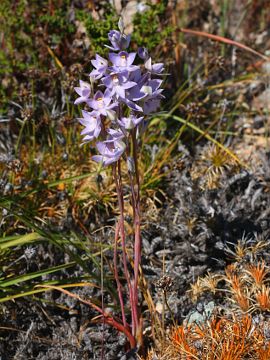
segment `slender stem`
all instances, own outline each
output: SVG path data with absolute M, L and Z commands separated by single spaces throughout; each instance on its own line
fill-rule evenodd
M 125 328 L 128 328 L 126 320 L 125 312 L 124 308 L 123 295 L 122 290 L 122 286 L 119 279 L 117 268 L 117 246 L 119 234 L 119 222 L 117 222 L 115 232 L 114 254 L 114 275 L 117 285 L 118 295 L 120 303 L 123 324 Z
M 32 143 L 32 157 L 33 161 L 35 159 L 36 147 L 36 134 L 35 121 L 36 120 L 32 119 L 32 140 L 33 138 Z
M 104 276 L 103 271 L 104 267 L 103 262 L 103 248 L 101 243 L 100 242 L 100 247 L 101 269 L 101 299 L 102 311 L 105 312 L 104 309 Z M 105 319 L 103 315 L 102 328 L 102 335 L 101 354 L 101 360 L 104 360 L 104 350 L 105 330 Z M 104 229 L 103 231 L 103 237 L 104 235 Z
M 118 163 L 118 174 L 116 174 L 116 169 L 117 168 L 113 167 L 113 174 L 115 179 L 116 189 L 117 190 L 118 202 L 120 213 L 119 225 L 122 244 L 122 253 L 123 259 L 124 273 L 127 283 L 129 291 L 130 304 L 131 308 L 132 324 L 132 334 L 134 335 L 136 331 L 136 307 L 134 306 L 133 295 L 133 290 L 131 284 L 129 271 L 128 271 L 126 251 L 125 235 L 124 222 L 124 214 L 123 193 L 123 189 L 121 175 L 121 160 L 119 160 Z
M 133 176 L 130 174 L 129 173 L 130 182 L 132 197 L 133 216 L 134 222 L 134 230 L 136 235 L 136 231 L 135 220 L 137 216 L 137 212 L 136 205 L 137 207 L 136 201 L 136 197 L 134 183 Z M 135 275 L 135 270 L 134 271 L 134 277 L 133 294 L 133 298 L 134 306 L 136 309 L 136 327 L 138 330 L 139 326 L 138 305 L 138 288 L 136 284 Z M 134 255 L 134 264 L 135 264 L 135 253 Z M 134 244 L 134 248 L 135 250 L 135 246 Z M 134 265 L 134 269 L 135 269 L 135 265 Z
M 134 255 L 134 300 L 136 308 L 138 307 L 138 286 L 139 270 L 141 259 L 141 244 L 140 221 L 140 184 L 138 166 L 137 144 L 136 135 L 136 127 L 132 132 L 133 151 L 133 155 L 135 170 L 136 185 L 135 202 L 136 200 L 134 210 L 135 210 L 134 223 L 135 232 Z M 138 314 L 138 309 L 137 312 Z
M 134 182 L 132 173 L 129 170 L 129 176 L 131 191 L 132 208 L 133 210 L 133 219 L 135 219 L 136 207 L 136 198 Z
M 125 334 L 126 336 L 129 340 L 131 348 L 135 348 L 136 346 L 136 341 L 134 337 L 130 332 L 128 329 L 127 329 L 121 324 L 114 320 L 116 319 L 112 318 L 105 318 L 105 322 L 110 325 L 117 329 L 119 331 Z
M 177 327 L 176 321 L 175 321 L 173 312 L 168 302 L 167 296 L 167 292 L 165 290 L 163 293 L 166 306 L 169 311 L 172 321 L 175 327 Z
M 139 206 L 140 200 L 140 193 L 139 191 L 140 187 L 140 183 L 138 167 L 138 151 L 137 147 L 136 132 L 137 128 L 136 128 L 132 130 L 132 134 L 133 150 L 133 154 L 135 169 L 135 173 L 137 185 L 138 186 L 137 191 L 137 200 Z
M 163 348 L 163 344 L 165 339 L 165 295 L 163 291 L 162 296 L 162 337 L 163 335 L 162 340 L 162 346 Z
M 15 146 L 15 154 L 16 158 L 18 156 L 19 148 L 21 143 L 23 132 L 24 129 L 27 121 L 26 117 L 24 120 L 23 118 L 23 122 L 20 129 L 16 145 Z
M 134 293 L 131 284 L 130 277 L 127 265 L 127 261 L 126 248 L 125 239 L 124 218 L 124 209 L 123 192 L 123 188 L 121 170 L 121 162 L 119 159 L 118 164 L 118 172 L 119 186 L 121 203 L 120 218 L 121 219 L 120 224 L 120 230 L 122 234 L 123 259 L 124 267 L 128 284 L 131 309 L 132 317 L 132 334 L 135 335 L 137 327 L 138 327 L 138 319 L 136 302 L 134 302 Z
M 81 302 L 88 305 L 100 313 L 104 319 L 105 323 L 112 326 L 119 331 L 125 334 L 129 341 L 132 349 L 136 346 L 136 341 L 128 329 L 123 326 L 123 324 L 119 323 L 115 318 L 108 314 L 104 311 L 98 306 L 92 302 L 88 300 L 86 300 L 75 294 L 67 290 L 60 287 L 49 285 L 51 286 L 45 285 L 47 286 L 41 285 L 40 286 L 40 287 L 44 287 L 50 289 L 54 289 L 59 291 L 73 298 L 75 298 Z

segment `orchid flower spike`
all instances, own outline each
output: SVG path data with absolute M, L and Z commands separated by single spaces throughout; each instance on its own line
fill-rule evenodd
M 78 119 L 83 128 L 81 132 L 83 143 L 96 141 L 97 155 L 93 155 L 93 160 L 105 166 L 112 164 L 120 160 L 124 155 L 126 160 L 131 155 L 125 150 L 130 148 L 130 131 L 135 130 L 136 138 L 142 133 L 147 125 L 146 116 L 157 110 L 163 97 L 162 81 L 160 77 L 164 70 L 164 63 L 153 63 L 146 48 L 139 48 L 137 53 L 128 51 L 131 36 L 124 33 L 124 24 L 121 18 L 118 24 L 119 30 L 111 30 L 108 34 L 110 45 L 104 45 L 111 50 L 107 58 L 103 58 L 98 53 L 91 62 L 93 68 L 89 75 L 91 83 L 80 80 L 79 87 L 74 88 L 79 97 L 75 100 L 75 104 L 85 104 L 85 108 L 82 112 L 82 117 Z

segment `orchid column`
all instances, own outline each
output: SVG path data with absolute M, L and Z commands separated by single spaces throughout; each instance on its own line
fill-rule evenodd
M 138 281 L 141 256 L 140 207 L 140 178 L 138 164 L 138 140 L 142 127 L 147 126 L 147 116 L 158 109 L 162 96 L 161 79 L 152 77 L 158 77 L 164 70 L 163 63 L 153 64 L 145 48 L 139 48 L 138 53 L 126 51 L 130 43 L 130 35 L 125 35 L 121 21 L 119 21 L 119 31 L 113 30 L 109 32 L 108 36 L 111 46 L 106 46 L 110 51 L 107 60 L 97 54 L 95 59 L 91 61 L 94 68 L 90 74 L 90 82 L 80 81 L 80 86 L 74 89 L 80 97 L 76 99 L 75 104 L 86 103 L 85 110 L 82 110 L 82 116 L 79 120 L 84 127 L 82 132 L 83 138 L 83 143 L 95 141 L 97 154 L 91 158 L 103 166 L 111 165 L 116 186 L 120 215 L 116 225 L 114 263 L 114 274 L 117 286 L 122 315 L 122 321 L 125 328 L 130 329 L 138 344 L 141 331 L 140 316 L 138 305 Z M 133 209 L 134 239 L 133 264 L 133 275 L 128 272 L 128 260 L 126 252 L 126 237 L 124 225 L 124 205 L 121 166 L 121 161 L 126 161 L 130 179 L 131 197 Z M 131 325 L 128 324 L 125 313 L 122 286 L 119 280 L 117 266 L 117 247 L 119 234 L 121 238 L 123 269 L 127 283 L 131 314 Z M 144 65 L 138 65 L 136 55 L 144 61 Z M 99 90 L 92 94 L 96 84 Z

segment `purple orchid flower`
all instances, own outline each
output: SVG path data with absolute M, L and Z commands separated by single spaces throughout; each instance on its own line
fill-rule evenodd
M 153 74 L 160 75 L 164 70 L 164 65 L 165 64 L 161 63 L 152 64 L 152 60 L 150 56 L 147 61 L 145 63 L 145 67 L 149 72 Z
M 135 86 L 131 88 L 126 90 L 125 98 L 121 98 L 121 101 L 125 103 L 129 108 L 135 111 L 139 111 L 141 112 L 144 110 L 139 105 L 134 102 L 136 102 L 142 99 L 148 95 L 146 94 L 140 90 L 143 84 L 147 82 L 149 76 L 145 77 L 145 75 L 142 76 L 141 71 L 142 70 L 138 69 L 131 73 L 130 74 L 130 79 L 131 81 L 136 83 L 136 85 Z
M 127 99 L 134 102 L 138 101 L 144 98 L 148 95 L 146 92 L 142 91 L 140 87 L 137 84 L 136 86 L 128 90 L 126 96 Z
M 132 115 L 128 117 L 123 117 L 117 122 L 126 130 L 130 130 L 134 128 L 142 121 L 144 117 L 137 117 L 133 115 Z
M 113 72 L 108 76 L 102 79 L 103 84 L 111 91 L 111 96 L 115 94 L 119 97 L 124 98 L 125 96 L 125 90 L 129 89 L 135 86 L 136 86 L 136 82 L 128 81 L 127 82 L 128 74 L 128 73 L 129 72 L 125 71 L 121 73 L 117 73 Z
M 123 153 L 126 147 L 126 146 L 123 141 L 117 140 L 115 141 L 110 141 L 98 142 L 96 145 L 98 151 L 99 151 L 100 155 L 95 155 L 91 158 L 96 162 L 101 163 L 105 166 L 109 165 L 119 160 Z
M 130 81 L 132 81 L 136 82 L 137 85 L 141 87 L 142 86 L 150 79 L 150 77 L 149 73 L 147 73 L 143 74 L 140 68 L 139 68 L 134 71 L 130 73 L 129 78 Z
M 112 50 L 109 54 L 109 60 L 105 59 L 97 54 L 95 58 L 91 61 L 93 68 L 90 74 L 91 85 L 83 81 L 80 81 L 80 86 L 74 89 L 80 97 L 76 99 L 75 104 L 79 104 L 84 102 L 90 107 L 92 111 L 82 111 L 82 117 L 78 120 L 84 127 L 81 133 L 83 136 L 83 141 L 88 142 L 97 139 L 107 133 L 107 139 L 104 141 L 98 141 L 96 145 L 99 153 L 93 157 L 94 160 L 101 163 L 106 166 L 119 160 L 124 152 L 129 140 L 128 132 L 132 129 L 136 129 L 140 124 L 140 132 L 145 124 L 144 116 L 156 111 L 160 104 L 161 99 L 163 98 L 161 86 L 162 80 L 158 79 L 152 79 L 152 75 L 161 75 L 164 70 L 164 63 L 152 64 L 152 60 L 146 48 L 139 48 L 137 53 L 139 58 L 144 60 L 144 67 L 133 65 L 137 54 L 134 52 L 128 53 L 125 49 L 129 46 L 130 40 L 130 35 L 124 35 L 124 22 L 120 19 L 118 26 L 120 31 L 113 30 L 108 33 L 108 36 L 112 46 L 106 46 Z M 93 82 L 99 79 L 99 86 L 105 87 L 104 91 L 99 90 L 90 98 Z M 119 114 L 132 113 L 126 117 Z M 120 116 L 119 120 L 116 116 Z
M 84 143 L 91 141 L 96 138 L 98 138 L 99 135 L 101 131 L 101 120 L 97 113 L 93 112 L 90 113 L 82 109 L 82 113 L 83 117 L 78 119 L 80 123 L 86 128 L 82 130 L 81 135 L 85 135 L 83 139 Z
M 114 51 L 123 50 L 129 47 L 131 35 L 126 35 L 116 30 L 111 30 L 108 34 L 109 41 L 111 42 L 112 46 L 105 46 Z
M 109 53 L 109 58 L 113 65 L 112 70 L 116 72 L 128 71 L 131 72 L 137 70 L 139 67 L 135 65 L 132 65 L 134 61 L 136 56 L 135 52 L 132 53 L 128 53 L 124 51 L 122 51 L 117 54 L 113 53 Z
M 148 83 L 141 88 L 141 91 L 145 93 L 147 95 L 144 99 L 143 112 L 147 115 L 154 111 L 159 107 L 160 101 L 164 96 L 161 94 L 163 90 L 164 89 L 160 89 L 161 84 L 163 80 L 157 79 L 153 79 L 148 81 Z
M 103 58 L 97 54 L 96 55 L 96 59 L 91 61 L 92 65 L 96 68 L 89 74 L 94 80 L 97 80 L 101 78 L 106 72 L 108 67 L 108 61 Z
M 140 90 L 147 95 L 147 99 L 156 97 L 156 96 L 160 95 L 163 90 L 164 89 L 159 89 L 161 85 L 162 81 L 163 80 L 157 79 L 151 79 L 143 86 L 142 87 Z
M 143 110 L 142 112 L 146 115 L 156 111 L 160 105 L 160 100 L 165 97 L 162 94 L 163 89 L 160 89 L 161 84 L 163 80 L 156 79 L 152 79 L 154 80 L 149 80 L 146 84 L 141 87 L 140 92 L 144 94 L 144 96 L 140 98 L 143 100 Z
M 87 103 L 98 115 L 111 116 L 111 112 L 113 108 L 114 108 L 119 105 L 118 104 L 114 102 L 115 103 L 111 103 L 112 99 L 110 90 L 106 89 L 104 93 L 104 95 L 100 90 L 96 92 L 93 99 L 88 99 Z
M 81 80 L 78 82 L 80 83 L 80 87 L 76 87 L 74 88 L 76 92 L 80 97 L 75 100 L 74 104 L 76 104 L 76 105 L 87 101 L 91 93 L 91 89 L 90 84 Z

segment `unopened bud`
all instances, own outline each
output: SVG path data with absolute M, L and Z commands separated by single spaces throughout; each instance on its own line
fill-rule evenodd
M 140 47 L 138 50 L 138 55 L 141 59 L 146 60 L 149 58 L 148 50 L 144 47 Z
M 124 31 L 124 24 L 123 19 L 124 18 L 120 17 L 118 23 L 118 27 L 121 33 L 125 32 Z
M 135 166 L 133 158 L 129 157 L 127 157 L 127 164 L 128 172 L 131 172 L 129 173 L 134 174 L 135 172 Z

